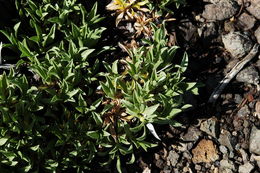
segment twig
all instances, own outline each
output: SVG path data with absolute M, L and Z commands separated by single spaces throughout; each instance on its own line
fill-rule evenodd
M 237 12 L 236 17 L 239 17 L 240 16 L 242 11 L 244 8 L 244 0 L 242 0 L 240 9 L 238 13 Z
M 259 45 L 257 44 L 255 44 L 251 50 L 245 58 L 244 58 L 236 64 L 233 68 L 224 78 L 215 89 L 213 93 L 211 95 L 208 101 L 210 103 L 214 104 L 224 89 L 229 83 L 246 64 L 254 58 L 254 57 L 258 52 Z

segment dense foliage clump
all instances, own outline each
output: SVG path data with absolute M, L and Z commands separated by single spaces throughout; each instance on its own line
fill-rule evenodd
M 146 150 L 156 145 L 147 140 L 148 129 L 155 124 L 168 124 L 175 125 L 174 116 L 189 107 L 183 100 L 183 95 L 187 92 L 197 93 L 196 83 L 186 83 L 183 74 L 187 67 L 188 59 L 185 53 L 180 64 L 172 64 L 177 47 L 168 47 L 167 34 L 164 23 L 157 25 L 151 23 L 152 35 L 149 39 L 143 40 L 143 46 L 129 49 L 122 45 L 120 46 L 130 55 L 110 64 L 106 59 L 102 58 L 101 54 L 112 49 L 109 45 L 103 46 L 105 41 L 102 34 L 105 29 L 99 25 L 104 18 L 97 14 L 97 2 L 91 10 L 86 10 L 83 4 L 75 0 L 54 1 L 50 0 L 35 1 L 29 0 L 17 0 L 15 4 L 20 17 L 14 27 L 8 27 L 0 31 L 10 41 L 3 46 L 12 50 L 12 62 L 16 61 L 16 65 L 7 72 L 3 72 L 0 77 L 0 169 L 17 170 L 24 172 L 41 171 L 55 171 L 76 170 L 80 172 L 89 169 L 94 158 L 101 158 L 101 165 L 107 164 L 116 159 L 119 172 L 122 155 L 129 155 L 128 163 L 133 163 L 135 159 L 135 150 L 140 149 Z

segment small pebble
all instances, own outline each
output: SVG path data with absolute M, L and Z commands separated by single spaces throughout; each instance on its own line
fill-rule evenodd
M 195 170 L 200 171 L 202 167 L 200 165 L 196 164 L 195 166 Z
M 237 132 L 235 131 L 233 131 L 232 134 L 233 136 L 237 136 Z
M 211 163 L 206 163 L 205 166 L 205 168 L 209 169 L 211 167 Z
M 220 150 L 223 154 L 226 154 L 228 151 L 226 147 L 222 145 L 221 144 L 219 148 Z
M 234 158 L 234 152 L 232 151 L 230 151 L 229 156 L 229 158 Z
M 245 128 L 249 127 L 249 123 L 250 124 L 247 120 L 244 120 L 243 125 Z
M 228 100 L 233 98 L 233 95 L 229 93 L 230 94 L 226 94 L 226 99 L 228 99 Z
M 235 94 L 234 99 L 235 103 L 237 104 L 241 103 L 242 99 L 243 99 L 241 95 L 237 94 Z

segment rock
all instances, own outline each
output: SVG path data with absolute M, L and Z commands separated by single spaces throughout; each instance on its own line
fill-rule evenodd
M 233 21 L 227 20 L 224 22 L 224 30 L 226 33 L 233 32 L 236 30 L 235 25 L 235 23 Z
M 224 155 L 228 154 L 228 151 L 226 147 L 222 145 L 220 145 L 219 149 Z
M 238 135 L 236 131 L 233 131 L 232 134 L 232 136 L 237 136 Z
M 187 173 L 191 171 L 189 167 L 187 167 L 187 166 L 183 168 L 184 173 Z
M 227 100 L 231 100 L 233 97 L 233 95 L 229 93 L 228 94 L 227 93 L 225 97 Z
M 171 173 L 171 166 L 167 166 L 167 164 L 163 169 L 163 173 Z
M 245 150 L 241 148 L 240 150 L 239 148 L 239 151 L 242 157 L 243 162 L 246 163 L 250 160 L 249 159 L 248 155 L 245 151 Z
M 192 156 L 189 151 L 185 151 L 183 154 L 183 158 L 187 158 L 185 159 L 190 160 L 192 159 Z
M 200 165 L 196 164 L 195 166 L 195 170 L 200 171 L 202 167 Z
M 213 162 L 219 159 L 219 157 L 215 146 L 211 140 L 202 139 L 198 144 L 192 151 L 193 156 L 192 160 L 194 164 L 203 162 L 208 163 Z
M 180 170 L 176 168 L 174 168 L 173 171 L 175 173 L 180 173 Z
M 179 157 L 180 157 L 178 153 L 173 150 L 172 149 L 169 153 L 168 157 L 167 158 L 167 165 L 170 165 L 174 167 L 178 162 Z
M 229 156 L 228 157 L 232 159 L 233 159 L 235 155 L 233 151 L 230 151 Z
M 207 22 L 209 23 L 205 23 L 202 28 L 203 33 L 202 31 L 203 36 L 202 34 L 203 39 L 203 43 L 208 45 L 213 38 L 216 38 L 214 37 L 218 34 L 217 29 L 217 27 L 215 23 L 216 22 Z
M 235 94 L 234 101 L 236 104 L 240 104 L 243 98 L 242 97 L 240 94 Z
M 217 135 L 217 120 L 214 116 L 213 118 L 207 119 L 207 120 L 202 122 L 200 126 L 200 130 L 208 134 L 209 135 L 213 136 L 214 138 L 218 138 L 216 137 Z
M 154 158 L 155 156 L 154 162 L 157 167 L 161 169 L 165 166 L 164 163 L 165 162 L 161 159 L 159 154 L 155 153 L 155 154 Z
M 250 111 L 247 105 L 245 105 L 240 109 L 239 110 L 237 113 L 238 116 L 240 117 L 244 117 L 250 114 Z
M 258 73 L 254 66 L 250 66 L 246 68 L 241 71 L 237 74 L 236 79 L 238 82 L 242 82 L 250 84 L 255 84 L 256 86 L 259 82 L 259 80 L 260 78 Z
M 260 25 L 256 30 L 254 34 L 256 38 L 258 43 L 260 44 Z
M 251 123 L 247 120 L 244 120 L 243 122 L 243 126 L 244 128 L 248 128 L 250 124 Z
M 193 142 L 186 143 L 180 142 L 178 146 L 176 146 L 176 149 L 179 151 L 183 152 L 189 150 L 193 147 Z
M 151 169 L 148 167 L 147 167 L 141 172 L 144 173 L 151 173 Z
M 197 31 L 197 27 L 194 25 L 193 24 L 191 21 L 187 20 L 181 20 L 183 21 L 179 21 L 183 24 L 179 26 L 179 29 L 182 31 L 181 34 L 186 41 L 190 41 L 193 38 Z
M 238 132 L 240 135 L 244 127 L 243 126 L 243 122 L 242 118 L 245 118 L 241 116 L 236 116 L 233 118 L 233 122 L 234 130 L 238 131 Z M 239 115 L 241 115 L 240 112 Z
M 252 154 L 250 158 L 250 160 L 251 162 L 256 161 L 258 168 L 260 168 L 260 156 L 255 156 L 257 155 Z
M 247 13 L 243 13 L 239 16 L 238 21 L 238 25 L 240 25 L 243 30 L 248 30 L 253 28 L 256 22 L 256 19 L 252 16 L 247 14 Z
M 205 166 L 205 168 L 209 169 L 211 167 L 211 163 L 206 163 Z
M 219 21 L 224 20 L 230 18 L 235 15 L 238 9 L 238 6 L 236 2 L 232 0 L 222 0 L 220 1 L 214 1 L 214 3 L 213 4 L 209 4 L 205 5 L 205 8 L 202 14 L 203 17 L 208 20 L 212 20 L 216 21 L 217 20 Z
M 260 0 L 250 0 L 249 7 L 246 8 L 246 10 L 259 20 L 260 20 Z
M 254 166 L 248 162 L 243 165 L 240 165 L 239 167 L 239 171 L 237 172 L 242 173 L 250 173 L 254 168 Z
M 220 168 L 219 172 L 224 173 L 224 172 L 227 173 L 233 173 L 231 172 L 235 171 L 235 167 L 232 161 L 224 159 L 220 161 L 220 166 L 219 170 Z
M 201 135 L 201 131 L 199 130 L 195 127 L 192 126 L 188 128 L 187 133 L 182 136 L 182 138 L 181 136 L 182 140 L 187 141 L 197 141 Z
M 226 130 L 222 130 L 222 131 L 218 140 L 220 144 L 228 148 L 230 150 L 228 151 L 233 151 L 233 147 L 231 143 L 231 136 L 230 132 Z
M 260 155 L 260 130 L 258 129 L 254 126 L 253 126 L 250 134 L 249 147 L 249 149 L 250 153 L 254 153 L 258 155 Z
M 222 36 L 222 40 L 225 47 L 227 51 L 229 51 L 234 58 L 240 58 L 247 54 L 251 49 L 253 45 L 253 44 L 249 37 L 246 35 L 239 32 L 231 32 L 227 34 Z

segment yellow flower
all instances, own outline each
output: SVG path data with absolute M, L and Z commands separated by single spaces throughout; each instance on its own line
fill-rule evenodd
M 146 8 L 140 8 L 143 6 L 149 1 L 145 0 L 144 0 L 140 2 L 137 2 L 137 0 L 112 0 L 112 2 L 106 6 L 107 10 L 115 11 L 117 12 L 115 12 L 117 16 L 116 21 L 116 26 L 118 25 L 120 21 L 124 18 L 127 20 L 131 20 L 134 19 L 135 15 L 135 10 L 144 12 L 148 12 L 150 10 Z

